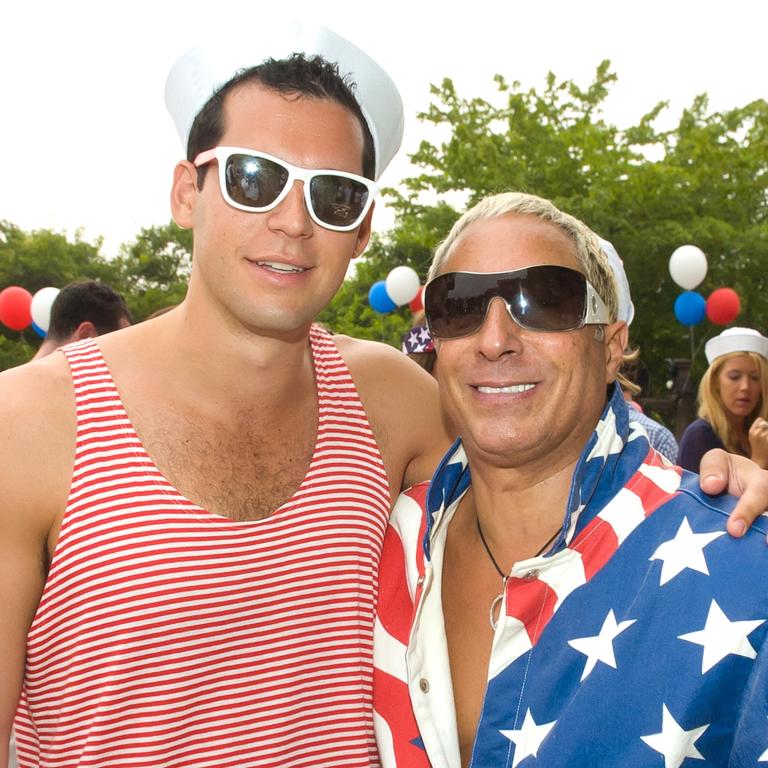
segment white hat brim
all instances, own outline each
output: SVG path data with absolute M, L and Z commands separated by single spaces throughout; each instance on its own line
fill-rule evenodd
M 727 354 L 743 352 L 753 352 L 768 360 L 768 339 L 755 330 L 746 328 L 730 328 L 719 335 L 708 340 L 705 346 L 705 354 L 709 365 L 719 357 Z
M 293 21 L 268 21 L 243 34 L 217 35 L 211 41 L 192 48 L 175 63 L 168 76 L 165 91 L 165 101 L 185 149 L 194 119 L 213 94 L 242 70 L 256 66 L 271 58 L 282 59 L 296 53 L 321 56 L 328 61 L 338 65 L 340 75 L 355 83 L 354 92 L 373 137 L 376 162 L 374 178 L 378 179 L 400 147 L 404 126 L 403 104 L 397 87 L 384 69 L 359 48 L 329 29 Z

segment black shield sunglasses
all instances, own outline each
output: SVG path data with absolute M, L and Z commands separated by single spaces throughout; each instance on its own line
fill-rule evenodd
M 427 284 L 424 293 L 424 309 L 430 333 L 438 339 L 455 339 L 475 333 L 484 323 L 491 300 L 498 296 L 503 300 L 512 319 L 523 328 L 536 331 L 564 331 L 577 329 L 589 324 L 607 324 L 610 320 L 606 305 L 582 273 L 574 269 L 557 265 L 538 265 L 512 271 L 487 273 L 465 272 L 451 272 L 439 275 Z

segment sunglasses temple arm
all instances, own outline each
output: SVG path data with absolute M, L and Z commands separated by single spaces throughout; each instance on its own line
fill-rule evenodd
M 610 321 L 610 316 L 606 304 L 588 280 L 586 283 L 587 291 L 587 307 L 586 316 L 584 322 L 585 325 L 596 324 L 608 324 Z

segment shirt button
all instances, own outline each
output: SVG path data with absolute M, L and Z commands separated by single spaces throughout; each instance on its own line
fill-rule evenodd
M 428 693 L 429 689 L 430 689 L 430 685 L 427 679 L 423 678 L 421 678 L 419 682 L 419 687 L 422 693 Z
M 532 569 L 525 574 L 523 578 L 526 580 L 532 580 L 538 577 L 538 571 L 534 569 Z

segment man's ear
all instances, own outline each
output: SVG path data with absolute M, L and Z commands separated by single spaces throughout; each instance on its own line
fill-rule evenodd
M 173 219 L 179 227 L 187 229 L 192 228 L 194 208 L 197 192 L 197 168 L 190 162 L 185 160 L 179 162 L 174 169 L 173 182 L 171 192 L 171 208 Z
M 73 340 L 79 341 L 86 338 L 94 338 L 99 335 L 95 325 L 90 321 L 82 321 L 76 329 L 73 336 Z
M 358 229 L 356 240 L 354 247 L 354 254 L 353 258 L 359 257 L 364 251 L 369 241 L 372 229 L 372 217 L 375 206 L 375 202 L 373 202 L 369 210 Z
M 623 321 L 617 321 L 604 327 L 604 344 L 606 359 L 606 383 L 610 384 L 615 380 L 618 372 L 622 364 L 624 352 L 628 344 L 628 325 Z

